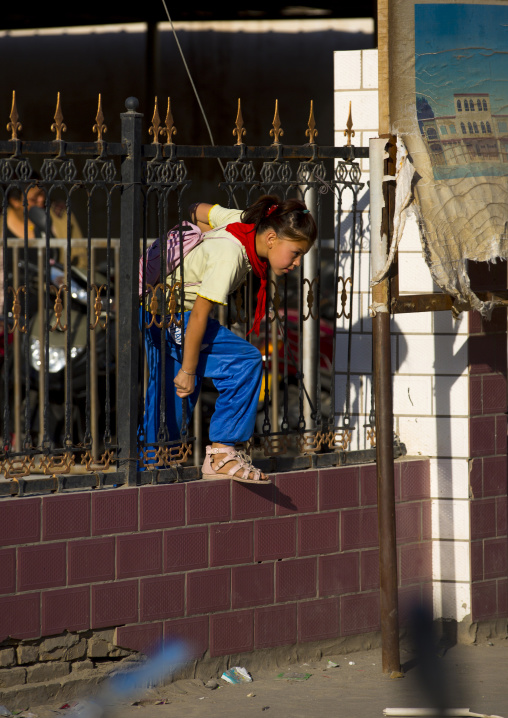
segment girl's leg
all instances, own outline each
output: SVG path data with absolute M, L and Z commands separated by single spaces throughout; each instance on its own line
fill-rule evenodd
M 202 350 L 196 371 L 201 375 L 212 379 L 219 393 L 210 425 L 209 438 L 213 442 L 232 446 L 237 443 L 247 441 L 251 437 L 254 430 L 262 379 L 262 358 L 258 349 L 245 340 L 237 336 L 214 320 L 210 320 L 202 343 L 209 345 Z
M 161 341 L 161 330 L 154 325 L 149 329 L 145 329 L 145 347 L 148 370 L 148 382 L 145 398 L 145 411 L 143 423 L 144 435 L 144 441 L 149 444 L 156 444 L 159 439 L 159 432 L 161 420 L 162 374 L 161 365 L 162 360 Z M 180 367 L 177 358 L 178 353 L 168 331 L 166 335 L 165 379 L 166 387 L 165 395 L 166 399 L 165 414 L 162 418 L 165 420 L 168 431 L 168 440 L 173 441 L 180 439 L 183 412 L 182 405 L 183 401 L 176 396 L 173 381 Z M 196 377 L 196 390 L 190 397 L 185 400 L 187 425 L 190 421 L 199 393 L 201 385 L 201 377 Z M 151 315 L 147 312 L 144 318 L 142 309 L 140 316 L 150 322 Z
M 233 464 L 239 461 L 245 465 L 235 475 L 241 476 L 246 474 L 246 469 L 250 469 L 249 477 L 263 481 L 266 477 L 237 455 L 222 466 L 216 467 L 226 457 L 227 449 L 231 449 L 236 443 L 248 441 L 254 430 L 262 377 L 262 359 L 259 350 L 245 340 L 238 337 L 214 319 L 209 319 L 205 333 L 196 372 L 196 379 L 204 377 L 211 378 L 219 392 L 210 426 L 209 436 L 214 449 L 224 447 L 226 452 L 218 452 L 208 457 L 208 449 L 206 462 L 210 461 L 213 470 L 226 474 Z M 171 352 L 177 363 L 182 365 L 182 346 L 172 343 Z M 186 325 L 190 313 L 186 313 L 185 320 Z

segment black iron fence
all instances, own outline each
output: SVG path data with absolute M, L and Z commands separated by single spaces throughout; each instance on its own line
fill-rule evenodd
M 148 145 L 142 142 L 142 117 L 136 98 L 127 99 L 120 142 L 105 142 L 105 127 L 100 98 L 92 142 L 65 142 L 65 123 L 58 100 L 50 141 L 21 140 L 15 97 L 8 126 L 11 138 L 0 142 L 0 175 L 3 247 L 2 428 L 1 472 L 8 480 L 0 491 L 16 493 L 65 487 L 119 485 L 197 478 L 215 389 L 205 384 L 190 428 L 183 425 L 179 441 L 168 441 L 166 407 L 161 405 L 161 429 L 155 442 L 148 444 L 140 428 L 147 384 L 142 335 L 154 322 L 163 333 L 177 311 L 181 286 L 167 286 L 164 267 L 158 287 L 145 287 L 147 317 L 140 327 L 138 279 L 139 258 L 153 240 L 165 238 L 169 230 L 189 218 L 187 207 L 195 199 L 244 209 L 263 193 L 304 198 L 318 224 L 318 242 L 305 258 L 297 278 L 270 279 L 265 318 L 260 336 L 248 335 L 264 356 L 264 376 L 255 433 L 246 448 L 265 470 L 345 463 L 355 426 L 350 413 L 349 386 L 351 366 L 352 276 L 340 276 L 341 221 L 348 206 L 349 245 L 353 251 L 362 223 L 357 201 L 363 184 L 358 159 L 368 157 L 368 148 L 344 147 L 319 147 L 312 105 L 304 145 L 285 145 L 277 106 L 269 146 L 252 146 L 244 143 L 245 130 L 239 103 L 232 146 L 196 146 L 175 144 L 175 128 L 169 102 L 165 122 L 160 119 L 156 103 Z M 220 321 L 244 337 L 251 325 L 255 280 L 251 277 L 220 314 Z M 336 401 L 336 320 L 349 322 L 346 398 Z M 198 165 L 201 174 L 219 160 L 222 177 L 214 197 L 192 197 L 193 178 L 186 164 Z

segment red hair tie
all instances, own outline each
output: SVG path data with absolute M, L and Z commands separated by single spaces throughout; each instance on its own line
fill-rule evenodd
M 265 216 L 265 218 L 269 216 L 271 214 L 276 210 L 278 206 L 277 204 L 274 204 L 270 206 L 270 208 L 266 211 Z

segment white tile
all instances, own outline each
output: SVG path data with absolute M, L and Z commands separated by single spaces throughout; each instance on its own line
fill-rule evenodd
M 432 312 L 418 312 L 416 313 L 398 314 L 392 315 L 390 325 L 392 332 L 406 334 L 432 334 Z
M 368 215 L 359 212 L 354 215 L 349 211 L 344 211 L 336 215 L 337 231 L 340 232 L 340 252 L 350 252 L 353 246 L 355 251 L 361 251 L 370 254 L 370 224 Z
M 406 445 L 408 455 L 436 457 L 440 456 L 447 457 L 468 457 L 469 453 L 468 430 L 468 420 L 464 418 L 404 417 L 400 416 L 398 422 L 400 439 Z
M 407 217 L 402 236 L 399 245 L 399 251 L 405 251 L 422 252 L 422 246 L 420 237 L 420 233 L 416 217 L 412 211 Z
M 350 388 L 349 405 L 349 414 L 357 416 L 361 414 L 363 401 L 364 375 L 351 375 L 349 384 Z M 340 417 L 344 414 L 346 403 L 347 375 L 337 374 L 335 380 L 335 411 Z
M 352 276 L 352 270 L 354 274 L 352 278 L 353 284 L 353 292 L 369 291 L 370 281 L 370 253 L 355 251 L 353 256 L 351 252 L 347 251 L 342 251 L 339 256 L 339 277 L 343 277 L 345 281 Z M 346 290 L 349 292 L 351 285 L 348 281 Z M 342 291 L 342 281 L 339 287 L 339 291 Z M 354 258 L 354 268 L 353 265 L 353 260 Z
M 467 335 L 461 334 L 447 336 L 443 335 L 435 335 L 435 374 L 451 374 L 462 375 L 468 372 L 468 358 Z
M 437 581 L 433 583 L 433 600 L 434 618 L 454 619 L 458 621 L 462 620 L 471 613 L 471 587 L 469 582 L 448 582 L 442 583 Z
M 371 404 L 373 387 L 372 376 L 371 374 L 363 376 L 363 401 L 362 412 L 367 422 L 369 417 L 371 409 Z
M 421 377 L 413 376 L 395 376 L 393 379 L 393 408 L 394 414 L 401 415 L 421 416 L 425 415 L 429 416 L 432 412 L 432 403 L 431 380 L 430 376 Z
M 351 367 L 355 373 L 362 374 L 370 374 L 372 363 L 372 339 L 370 335 L 353 334 L 352 338 L 351 355 Z M 348 345 L 348 334 L 337 333 L 336 338 L 336 370 L 342 372 L 346 371 L 347 367 Z
M 353 91 L 343 90 L 334 92 L 334 116 L 335 127 L 337 132 L 343 132 L 346 128 L 349 112 L 349 105 L 351 102 L 351 115 L 355 132 L 362 130 L 377 131 L 378 125 L 378 90 Z
M 468 334 L 468 312 L 462 312 L 456 320 L 453 317 L 451 310 L 450 310 L 431 313 L 433 318 L 434 333 L 439 334 Z
M 469 380 L 467 375 L 457 376 L 438 376 L 433 376 L 433 392 L 435 412 L 436 415 L 456 416 L 467 416 L 469 413 Z
M 431 374 L 434 372 L 435 360 L 435 345 L 434 338 L 430 335 L 411 335 L 407 334 L 401 337 L 400 347 L 400 351 L 398 359 L 398 372 L 404 374 Z
M 454 581 L 465 582 L 470 581 L 470 564 L 469 541 L 432 541 L 432 574 L 433 580 L 444 581 Z
M 362 84 L 364 89 L 376 89 L 378 86 L 378 53 L 377 49 L 362 50 Z
M 334 87 L 336 90 L 341 89 L 360 89 L 361 85 L 361 50 L 355 50 L 353 51 L 340 51 L 334 52 Z
M 399 356 L 398 372 L 406 374 L 451 374 L 460 375 L 464 373 L 467 367 L 467 352 L 466 337 L 462 335 L 405 335 L 406 351 Z
M 449 499 L 469 499 L 469 463 L 467 459 L 454 459 L 434 458 L 429 460 L 430 466 L 430 490 L 432 498 Z
M 399 251 L 398 261 L 399 267 L 399 293 L 407 292 L 411 293 L 426 292 L 432 292 L 433 288 L 433 283 L 430 271 L 421 253 Z
M 470 539 L 469 520 L 469 501 L 466 499 L 431 499 L 431 505 L 432 527 L 432 539 L 453 539 L 467 541 Z

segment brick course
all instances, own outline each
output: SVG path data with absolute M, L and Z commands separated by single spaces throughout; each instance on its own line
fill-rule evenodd
M 375 466 L 370 465 L 295 472 L 275 477 L 272 486 L 248 487 L 227 480 L 95 491 L 72 495 L 0 500 L 0 514 L 7 523 L 0 527 L 0 638 L 11 636 L 17 639 L 53 636 L 68 631 L 116 628 L 115 641 L 123 647 L 152 654 L 165 640 L 181 639 L 187 643 L 192 657 L 232 655 L 250 650 L 327 639 L 379 628 L 379 580 Z M 396 463 L 399 537 L 400 591 L 422 597 L 431 575 L 427 460 Z M 483 584 L 474 603 L 484 615 L 507 602 L 507 586 L 502 577 L 508 558 L 502 542 L 506 525 L 502 457 L 479 458 L 479 483 L 488 495 L 479 502 L 478 511 L 484 520 L 479 525 L 477 574 Z

